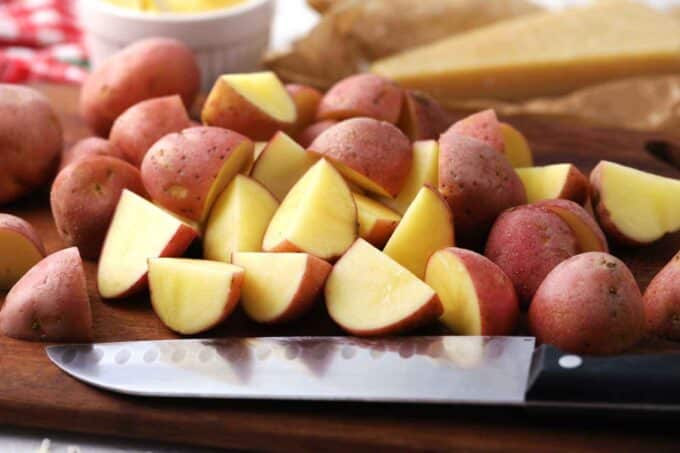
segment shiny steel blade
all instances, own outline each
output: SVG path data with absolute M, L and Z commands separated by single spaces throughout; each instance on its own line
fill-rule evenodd
M 312 337 L 244 338 L 149 341 L 53 346 L 47 348 L 47 354 L 55 364 L 71 375 L 94 386 L 126 394 L 153 396 L 244 399 L 279 399 L 353 401 L 497 404 L 518 404 L 523 402 L 535 340 L 529 337 L 445 337 L 414 337 L 368 340 L 345 337 Z

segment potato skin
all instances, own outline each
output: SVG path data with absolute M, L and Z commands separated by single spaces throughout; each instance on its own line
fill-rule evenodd
M 507 210 L 501 214 L 493 225 L 486 244 L 485 255 L 505 272 L 512 281 L 523 306 L 528 306 L 535 292 L 545 277 L 556 265 L 578 253 L 576 239 L 570 227 L 556 214 L 532 205 L 526 205 Z
M 297 119 L 294 125 L 290 127 L 287 135 L 294 136 L 311 124 L 315 122 L 318 107 L 323 95 L 320 91 L 310 86 L 299 84 L 286 84 L 285 87 L 296 106 L 297 115 Z
M 107 136 L 115 119 L 131 106 L 147 99 L 176 94 L 180 95 L 186 107 L 190 108 L 200 88 L 200 71 L 195 57 L 190 49 L 180 41 L 167 38 L 150 38 L 135 42 L 114 55 L 93 71 L 81 87 L 80 112 L 88 125 L 98 136 Z
M 567 176 L 566 183 L 562 191 L 559 196 L 560 199 L 570 200 L 582 206 L 588 201 L 590 193 L 590 184 L 588 179 L 575 165 L 571 165 Z
M 320 134 L 309 147 L 309 151 L 318 155 L 343 164 L 370 179 L 392 196 L 396 196 L 403 187 L 410 171 L 413 158 L 412 146 L 409 140 L 400 130 L 390 123 L 369 118 L 353 118 L 341 122 Z
M 83 158 L 94 156 L 109 156 L 111 157 L 122 158 L 121 150 L 116 147 L 108 140 L 98 137 L 91 137 L 85 138 L 77 142 L 71 147 L 63 151 L 60 166 L 60 170 L 72 163 Z
M 464 241 L 476 242 L 487 233 L 498 215 L 506 209 L 526 203 L 526 194 L 523 184 L 505 156 L 492 148 L 487 144 L 476 139 L 448 132 L 440 137 L 439 169 L 439 189 L 449 204 L 453 212 L 457 236 Z
M 208 126 L 188 128 L 178 133 L 168 134 L 155 143 L 146 154 L 141 167 L 142 181 L 151 198 L 159 205 L 190 220 L 201 221 L 207 197 L 211 187 L 224 163 L 229 159 L 230 154 L 242 144 L 250 147 L 252 154 L 253 143 L 246 137 L 230 130 Z
M 540 343 L 549 343 L 571 353 L 604 355 L 622 353 L 634 345 L 642 338 L 644 323 L 644 314 L 641 294 L 633 275 L 624 263 L 615 257 L 601 252 L 590 252 L 572 257 L 554 268 L 539 287 L 533 299 L 529 312 L 529 328 Z
M 599 225 L 589 212 L 584 209 L 581 205 L 573 201 L 565 199 L 554 199 L 550 200 L 543 200 L 533 204 L 535 206 L 547 209 L 559 215 L 559 211 L 563 211 L 568 212 L 580 220 L 592 233 L 599 245 L 599 250 L 586 250 L 577 242 L 579 249 L 579 253 L 590 251 L 596 251 L 609 252 L 609 246 L 605 235 Z
M 357 117 L 368 117 L 394 124 L 398 121 L 402 107 L 403 91 L 392 81 L 374 74 L 357 74 L 346 78 L 338 82 L 330 88 L 319 104 L 317 117 L 320 121 L 329 119 L 340 120 Z
M 301 146 L 306 148 L 310 146 L 317 137 L 326 130 L 335 125 L 339 122 L 335 120 L 324 120 L 312 124 L 307 127 L 300 132 L 295 138 L 296 140 Z
M 643 297 L 646 325 L 646 333 L 652 336 L 656 336 L 680 342 L 680 253 L 679 251 L 652 280 L 644 293 Z
M 0 333 L 13 338 L 34 341 L 88 341 L 92 339 L 92 317 L 83 263 L 76 248 L 72 247 L 55 253 L 43 259 L 26 273 L 9 292 L 0 311 Z
M 408 136 L 411 141 L 438 139 L 440 135 L 451 125 L 451 119 L 449 113 L 435 100 L 426 94 L 419 91 L 409 90 L 405 92 L 401 115 L 398 124 L 401 130 Z
M 91 156 L 79 160 L 64 168 L 58 175 L 53 184 L 50 196 L 51 209 L 59 234 L 68 244 L 78 247 L 83 257 L 94 260 L 98 257 L 117 204 L 123 189 L 127 189 L 146 197 L 139 170 L 123 160 L 107 156 Z
M 0 84 L 0 205 L 17 200 L 45 184 L 53 177 L 59 164 L 63 137 L 61 125 L 47 98 L 35 90 L 18 85 Z
M 171 95 L 142 101 L 130 107 L 117 118 L 113 124 L 110 134 L 110 142 L 121 151 L 122 157 L 136 167 L 140 166 L 147 151 L 153 144 L 165 135 L 191 127 L 191 121 L 179 95 Z
M 500 153 L 504 153 L 505 145 L 500 123 L 494 110 L 488 109 L 471 115 L 460 120 L 452 125 L 449 131 L 457 134 L 475 138 L 488 144 Z
M 0 213 L 0 229 L 5 229 L 14 231 L 24 236 L 29 239 L 44 257 L 46 254 L 45 248 L 40 237 L 33 226 L 25 220 L 16 216 L 4 213 Z

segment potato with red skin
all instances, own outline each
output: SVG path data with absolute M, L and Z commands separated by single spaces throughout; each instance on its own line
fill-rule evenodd
M 83 84 L 80 97 L 80 113 L 89 127 L 96 134 L 103 137 L 107 136 L 116 118 L 130 107 L 144 100 L 175 94 L 180 96 L 186 108 L 190 108 L 200 88 L 200 71 L 195 56 L 187 46 L 178 40 L 167 38 L 149 38 L 135 42 L 113 55 L 91 73 Z
M 301 146 L 306 148 L 310 146 L 317 137 L 326 130 L 335 125 L 339 122 L 335 120 L 324 120 L 312 124 L 307 127 L 300 132 L 295 138 L 296 140 Z
M 578 354 L 604 355 L 622 353 L 634 346 L 642 338 L 645 318 L 641 292 L 632 274 L 625 264 L 614 256 L 600 252 L 590 252 L 575 256 L 559 264 L 548 274 L 536 292 L 529 310 L 529 327 L 532 334 L 536 336 L 538 342 L 551 344 L 565 351 Z
M 678 252 L 652 280 L 643 295 L 646 325 L 646 333 L 653 336 L 657 336 L 675 341 L 680 341 L 680 252 Z
M 99 256 L 109 225 L 123 189 L 127 189 L 146 197 L 139 170 L 125 161 L 109 156 L 91 156 L 77 161 L 66 167 L 59 173 L 52 186 L 50 197 L 51 208 L 58 233 L 70 245 L 78 247 L 83 257 L 94 260 Z
M 130 107 L 117 118 L 112 127 L 109 138 L 110 142 L 121 151 L 122 157 L 133 165 L 139 168 L 148 149 L 157 141 L 165 135 L 191 127 L 191 121 L 181 98 L 177 95 L 171 95 L 142 101 Z
M 61 161 L 60 170 L 72 163 L 81 159 L 93 156 L 107 156 L 119 158 L 122 158 L 120 150 L 113 145 L 110 141 L 102 138 L 93 136 L 78 141 L 71 147 L 63 151 Z
M 201 222 L 205 219 L 214 201 L 235 175 L 252 162 L 253 152 L 253 142 L 241 134 L 226 129 L 205 126 L 189 128 L 177 133 L 168 134 L 153 145 L 146 154 L 141 167 L 142 180 L 147 191 L 156 204 L 189 220 Z
M 16 85 L 0 84 L 0 205 L 12 202 L 30 193 L 50 181 L 58 167 L 63 144 L 63 137 L 61 125 L 47 98 L 33 89 Z
M 558 215 L 563 221 L 569 225 L 575 236 L 578 245 L 579 253 L 594 251 L 609 252 L 608 242 L 604 233 L 591 214 L 580 205 L 570 200 L 559 199 L 543 200 L 533 205 L 549 210 Z
M 426 94 L 418 91 L 410 90 L 406 90 L 404 98 L 401 115 L 398 124 L 399 128 L 413 141 L 434 139 L 438 139 L 440 135 L 451 125 L 451 119 L 449 113 L 435 100 Z
M 521 181 L 505 156 L 492 148 L 487 144 L 476 139 L 456 134 L 446 133 L 439 140 L 439 189 L 449 204 L 453 212 L 457 236 L 465 242 L 477 242 L 484 237 L 499 214 L 506 209 L 526 203 L 526 194 Z
M 0 333 L 11 338 L 34 341 L 68 341 L 75 342 L 92 340 L 92 317 L 83 263 L 76 247 L 72 247 L 57 252 L 43 259 L 26 273 L 9 292 L 0 311 Z
M 504 153 L 505 145 L 500 123 L 494 110 L 488 109 L 468 116 L 454 123 L 446 133 L 452 133 L 471 137 L 482 141 L 488 144 L 500 153 Z
M 286 84 L 285 88 L 295 104 L 297 112 L 297 119 L 294 124 L 288 131 L 289 135 L 294 136 L 316 121 L 317 110 L 323 96 L 323 93 L 316 89 L 304 84 L 292 84 Z
M 574 235 L 568 224 L 555 214 L 545 209 L 532 205 L 526 205 L 510 209 L 502 213 L 495 222 L 488 237 L 484 254 L 504 271 L 512 281 L 523 306 L 528 306 L 535 292 L 545 277 L 556 265 L 578 253 L 578 246 Z
M 338 82 L 329 89 L 319 104 L 317 116 L 318 120 L 343 120 L 356 117 L 368 117 L 396 124 L 399 119 L 402 106 L 403 90 L 390 80 L 374 74 L 357 74 L 346 78 Z
M 411 143 L 405 135 L 392 124 L 370 118 L 351 118 L 331 127 L 318 136 L 309 147 L 308 151 L 330 160 L 347 179 L 364 189 L 377 194 L 392 197 L 396 196 L 404 185 L 411 169 L 413 154 Z
M 22 218 L 8 214 L 0 213 L 0 291 L 9 290 L 29 269 L 43 258 L 46 254 L 43 243 L 33 226 Z

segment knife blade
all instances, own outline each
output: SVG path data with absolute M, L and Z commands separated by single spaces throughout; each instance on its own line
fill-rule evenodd
M 53 346 L 47 348 L 48 357 L 65 372 L 91 385 L 120 393 L 145 396 L 246 399 L 286 399 L 305 400 L 493 404 L 515 405 L 523 404 L 535 340 L 530 337 L 476 337 L 440 336 L 366 340 L 347 337 L 291 337 L 164 340 Z

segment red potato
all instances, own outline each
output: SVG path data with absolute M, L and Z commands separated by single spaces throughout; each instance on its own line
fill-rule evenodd
M 547 276 L 536 292 L 529 311 L 529 328 L 540 343 L 549 343 L 563 350 L 579 354 L 596 354 L 601 355 L 622 353 L 635 345 L 642 337 L 645 319 L 641 294 L 633 275 L 622 261 L 606 253 L 592 252 L 572 257 L 556 266 Z
M 323 95 L 320 91 L 310 86 L 299 84 L 286 84 L 285 88 L 296 106 L 297 118 L 294 124 L 288 131 L 289 135 L 295 136 L 310 125 L 315 122 L 318 107 Z
M 426 94 L 418 91 L 409 90 L 405 92 L 404 101 L 400 118 L 398 124 L 399 128 L 413 141 L 434 139 L 438 139 L 440 135 L 451 125 L 451 119 L 449 113 L 435 100 Z
M 214 127 L 193 127 L 180 132 L 167 135 L 153 145 L 147 153 L 141 167 L 142 180 L 149 194 L 157 204 L 188 219 L 201 222 L 206 218 L 215 199 L 229 183 L 235 175 L 252 162 L 253 152 L 253 143 L 247 138 L 233 131 Z
M 591 214 L 580 205 L 570 200 L 556 199 L 551 200 L 545 200 L 534 205 L 548 210 L 558 215 L 564 222 L 568 224 L 575 236 L 580 253 L 594 251 L 608 252 L 609 250 L 607 241 L 604 233 Z
M 92 156 L 77 161 L 62 170 L 53 183 L 50 195 L 51 209 L 59 235 L 69 244 L 77 247 L 85 258 L 94 260 L 98 257 L 117 204 L 123 190 L 127 189 L 146 197 L 139 170 L 122 160 L 108 156 Z
M 379 195 L 394 197 L 402 189 L 411 169 L 413 153 L 410 141 L 400 130 L 390 123 L 369 118 L 354 118 L 341 122 L 325 131 L 315 139 L 308 149 L 310 152 L 329 159 L 347 179 L 364 189 Z
M 99 136 L 107 136 L 116 118 L 132 106 L 144 100 L 175 94 L 180 96 L 186 108 L 190 108 L 200 88 L 200 70 L 191 49 L 181 42 L 170 38 L 150 38 L 135 42 L 114 55 L 93 71 L 82 86 L 80 98 L 80 112 L 88 126 Z
M 504 153 L 504 138 L 500 123 L 494 110 L 489 109 L 476 113 L 464 118 L 453 124 L 447 133 L 452 133 L 471 137 L 482 141 L 488 144 L 500 153 Z
M 675 341 L 680 341 L 680 251 L 652 280 L 646 290 L 643 297 L 646 325 L 646 332 L 650 335 L 657 336 Z
M 511 279 L 523 306 L 528 306 L 535 292 L 545 277 L 556 265 L 578 253 L 578 247 L 576 239 L 568 224 L 557 215 L 551 212 L 533 205 L 528 205 L 507 210 L 500 215 L 494 224 L 488 237 L 484 255 L 499 266 Z
M 13 338 L 34 341 L 90 341 L 92 337 L 92 318 L 84 268 L 77 248 L 73 247 L 55 253 L 45 258 L 33 267 L 21 278 L 7 295 L 0 314 L 0 333 Z
M 457 236 L 464 242 L 478 242 L 486 234 L 498 215 L 506 209 L 526 203 L 526 194 L 521 181 L 505 156 L 497 152 L 485 143 L 473 138 L 448 132 L 440 138 L 439 159 L 439 190 L 448 202 L 453 212 Z
M 306 148 L 310 146 L 317 137 L 326 130 L 339 123 L 335 120 L 325 120 L 314 123 L 310 125 L 304 129 L 296 136 L 296 140 L 301 146 Z
M 59 120 L 46 97 L 34 90 L 23 86 L 0 84 L 0 205 L 12 202 L 26 195 L 50 181 L 58 167 L 62 148 L 62 130 Z
M 331 119 L 336 120 L 343 120 L 356 117 L 368 117 L 396 124 L 399 119 L 402 106 L 403 92 L 396 84 L 388 79 L 372 74 L 358 74 L 346 78 L 338 82 L 330 88 L 319 104 L 317 118 L 321 120 Z
M 63 151 L 61 159 L 60 170 L 72 163 L 81 159 L 92 156 L 107 156 L 119 158 L 122 158 L 120 150 L 113 145 L 110 141 L 99 137 L 89 137 L 79 141 L 71 147 Z
M 121 151 L 122 157 L 136 167 L 140 166 L 146 153 L 151 146 L 165 135 L 192 127 L 191 121 L 181 98 L 177 95 L 171 95 L 142 101 L 130 107 L 117 118 L 112 127 L 109 138 L 110 142 Z
M 39 236 L 31 224 L 20 218 L 12 215 L 0 213 L 0 291 L 9 289 L 34 265 L 46 255 L 44 246 Z

